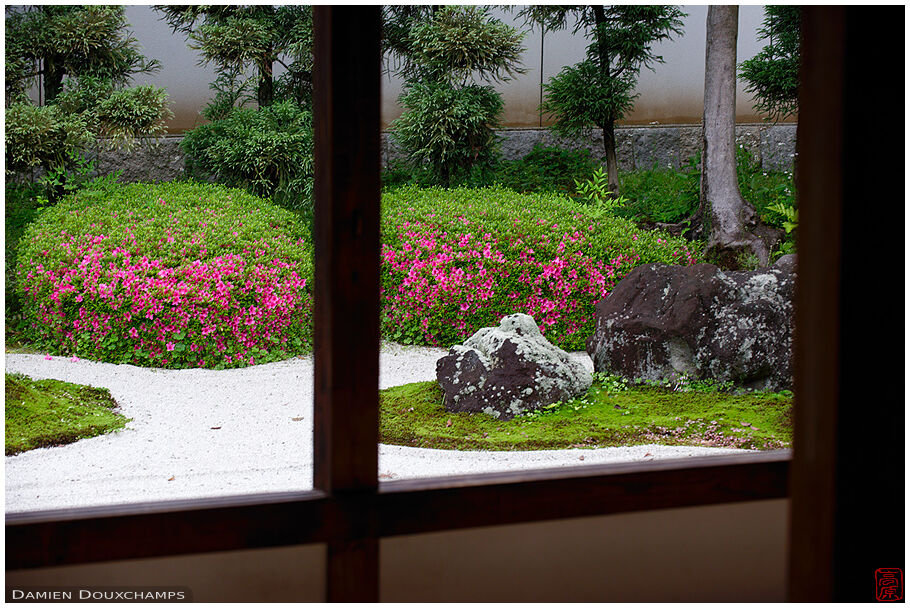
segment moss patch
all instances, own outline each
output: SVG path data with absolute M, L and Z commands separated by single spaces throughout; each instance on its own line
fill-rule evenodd
M 792 436 L 791 412 L 792 398 L 789 394 L 757 393 L 737 394 L 719 391 L 675 391 L 667 388 L 639 386 L 614 390 L 611 383 L 595 383 L 585 396 L 567 403 L 555 404 L 542 411 L 502 421 L 485 414 L 455 414 L 444 411 L 442 391 L 436 382 L 420 382 L 380 391 L 380 437 L 382 443 L 428 448 L 495 451 L 611 447 L 649 444 L 705 446 L 756 449 L 776 449 L 790 447 Z
M 118 407 L 108 390 L 53 380 L 32 380 L 20 374 L 5 374 L 5 452 L 7 456 L 33 449 L 71 443 L 83 438 L 92 437 L 124 428 L 129 419 L 113 411 Z

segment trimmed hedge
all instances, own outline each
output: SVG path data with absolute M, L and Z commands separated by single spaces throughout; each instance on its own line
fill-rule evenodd
M 441 190 L 405 187 L 386 192 L 383 198 L 382 255 L 383 330 L 387 337 L 398 342 L 447 346 L 461 342 L 481 327 L 497 325 L 501 317 L 520 311 L 533 316 L 548 340 L 567 350 L 582 350 L 594 327 L 594 306 L 635 266 L 648 263 L 691 264 L 698 262 L 697 248 L 681 238 L 637 228 L 633 222 L 612 215 L 602 209 L 552 194 L 520 194 L 501 188 Z
M 119 185 L 75 194 L 58 205 L 41 212 L 22 237 L 18 250 L 17 290 L 30 326 L 29 338 L 52 351 L 105 361 L 159 367 L 234 367 L 305 353 L 310 343 L 312 248 L 306 228 L 295 215 L 244 192 L 214 184 L 179 183 Z
M 307 229 L 295 215 L 245 192 L 208 183 L 110 185 L 82 191 L 45 211 L 27 228 L 18 248 L 17 289 L 31 342 L 54 353 L 143 366 L 225 368 L 275 360 L 308 352 L 311 343 L 313 250 Z M 698 262 L 698 246 L 660 232 L 647 231 L 602 209 L 555 194 L 521 194 L 502 188 L 441 190 L 406 187 L 384 192 L 382 215 L 382 322 L 384 337 L 401 343 L 446 346 L 459 343 L 479 329 L 498 324 L 501 317 L 520 311 L 532 315 L 549 341 L 569 350 L 581 350 L 593 330 L 594 306 L 635 266 L 648 263 L 691 264 Z

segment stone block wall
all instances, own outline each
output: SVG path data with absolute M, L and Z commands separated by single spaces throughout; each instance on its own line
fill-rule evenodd
M 639 126 L 617 127 L 616 132 L 617 156 L 620 170 L 628 171 L 654 168 L 680 168 L 702 148 L 701 125 L 681 125 L 676 126 Z M 760 160 L 764 170 L 791 170 L 795 152 L 796 124 L 767 125 L 763 124 L 746 124 L 736 126 L 736 141 L 750 151 L 755 158 Z M 601 130 L 592 129 L 576 140 L 560 138 L 547 129 L 511 129 L 498 132 L 501 138 L 500 147 L 503 158 L 513 160 L 525 156 L 538 144 L 546 147 L 555 146 L 571 149 L 586 149 L 596 158 L 603 158 L 603 138 Z M 402 153 L 388 133 L 384 133 L 382 142 L 383 165 L 387 166 L 389 162 L 403 159 Z
M 676 126 L 638 126 L 618 127 L 616 131 L 617 153 L 620 169 L 626 171 L 639 169 L 681 167 L 701 149 L 701 125 L 680 125 Z M 156 140 L 145 141 L 130 153 L 119 150 L 99 150 L 93 153 L 96 163 L 96 170 L 100 175 L 122 169 L 121 182 L 166 181 L 183 177 L 185 170 L 184 156 L 180 146 L 183 136 L 169 136 Z M 761 163 L 765 170 L 791 170 L 795 151 L 796 124 L 765 125 L 761 124 L 747 124 L 736 126 L 736 142 L 745 146 Z M 548 129 L 508 129 L 499 132 L 502 157 L 508 160 L 518 159 L 529 153 L 536 144 L 574 149 L 588 149 L 595 158 L 603 157 L 603 139 L 600 130 L 592 130 L 577 140 L 559 138 Z M 389 133 L 382 133 L 382 164 L 387 167 L 389 162 L 405 158 Z

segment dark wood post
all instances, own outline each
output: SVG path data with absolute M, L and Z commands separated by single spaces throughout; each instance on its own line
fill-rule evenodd
M 350 518 L 355 537 L 331 541 L 328 548 L 327 599 L 331 601 L 378 601 L 378 544 L 371 510 L 378 483 L 378 421 L 380 145 L 380 7 L 318 6 L 314 8 L 315 61 L 314 73 L 315 179 L 315 286 L 314 487 L 337 497 L 351 507 L 342 511 Z
M 875 602 L 877 569 L 904 569 L 904 492 L 903 259 L 904 167 L 903 90 L 904 8 L 883 7 L 806 6 L 804 10 L 798 146 L 800 223 L 794 423 L 794 456 L 791 470 L 790 601 L 833 602 Z M 888 134 L 872 142 L 871 111 L 893 107 L 895 111 L 879 117 L 888 123 Z M 877 106 L 873 99 L 887 100 L 887 106 Z

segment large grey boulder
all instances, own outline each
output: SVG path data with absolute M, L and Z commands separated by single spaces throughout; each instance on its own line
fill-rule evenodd
M 533 318 L 524 314 L 515 314 L 502 319 L 499 326 L 482 328 L 461 345 L 453 346 L 447 355 L 437 361 L 437 379 L 444 393 L 444 408 L 451 412 L 484 412 L 506 421 L 523 412 L 539 409 L 558 401 L 564 401 L 585 393 L 592 384 L 592 376 L 583 365 L 572 360 L 566 352 L 548 342 L 543 336 Z
M 712 379 L 754 389 L 783 390 L 792 388 L 792 363 L 793 301 L 796 277 L 796 256 L 784 256 L 771 268 L 748 272 L 723 271 L 710 263 L 691 266 L 644 265 L 636 268 L 617 284 L 611 293 L 596 305 L 595 331 L 587 342 L 587 350 L 593 360 L 595 371 L 651 380 L 667 380 L 684 374 L 693 378 Z

